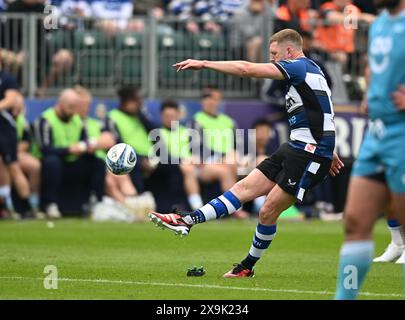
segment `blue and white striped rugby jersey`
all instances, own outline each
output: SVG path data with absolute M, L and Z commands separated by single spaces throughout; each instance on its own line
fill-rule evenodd
M 294 148 L 302 150 L 324 157 L 332 159 L 335 146 L 335 130 L 333 104 L 331 98 L 331 92 L 324 75 L 319 66 L 311 60 L 305 57 L 302 57 L 294 60 L 285 60 L 274 62 L 275 66 L 281 71 L 287 81 L 288 91 L 286 95 L 286 105 L 290 127 L 290 140 L 289 144 Z

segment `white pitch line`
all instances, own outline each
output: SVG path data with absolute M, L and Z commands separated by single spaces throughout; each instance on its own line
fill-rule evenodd
M 211 289 L 239 290 L 242 291 L 265 292 L 293 293 L 302 294 L 332 295 L 336 292 L 324 291 L 316 291 L 293 289 L 282 289 L 260 288 L 234 287 L 230 286 L 210 285 L 189 284 L 179 283 L 150 282 L 136 281 L 115 280 L 101 279 L 78 279 L 62 278 L 58 278 L 58 281 L 73 282 L 80 282 L 101 283 L 116 284 L 139 285 L 156 286 L 179 287 Z M 403 297 L 403 294 L 387 293 L 379 293 L 365 292 L 361 292 L 358 294 L 362 296 L 377 297 Z M 0 279 L 17 280 L 38 280 L 43 281 L 43 278 L 21 277 L 8 277 L 0 276 Z

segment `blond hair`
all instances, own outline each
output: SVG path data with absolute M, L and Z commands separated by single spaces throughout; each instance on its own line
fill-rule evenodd
M 90 91 L 84 87 L 79 85 L 75 85 L 73 88 L 73 89 L 76 93 L 78 95 L 81 97 L 87 97 L 91 100 L 92 99 L 92 95 Z
M 284 29 L 276 33 L 271 37 L 269 42 L 270 44 L 274 42 L 282 43 L 289 42 L 293 44 L 296 48 L 301 49 L 303 44 L 303 40 L 300 34 L 296 31 L 292 29 Z

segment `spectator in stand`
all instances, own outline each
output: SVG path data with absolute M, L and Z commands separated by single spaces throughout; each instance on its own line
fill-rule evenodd
M 194 11 L 195 6 L 198 1 L 190 0 L 174 0 L 169 3 L 168 8 L 170 14 L 178 18 L 181 22 L 181 28 L 183 28 L 183 24 L 186 31 L 191 34 L 195 35 L 200 33 L 201 29 L 199 22 L 195 20 L 204 19 L 204 16 L 200 16 Z M 203 25 L 202 29 L 205 29 L 205 25 Z
M 209 9 L 211 16 L 219 21 L 223 22 L 227 22 L 239 11 L 243 9 L 248 5 L 249 1 L 250 0 L 218 0 L 216 1 L 208 1 L 211 5 Z
M 83 20 L 92 16 L 92 13 L 90 3 L 86 0 L 50 0 L 53 7 L 52 13 L 56 18 L 58 22 L 58 28 L 60 27 L 70 31 L 76 29 L 83 24 Z M 60 49 L 57 56 L 54 56 L 51 66 L 50 72 L 46 76 L 37 92 L 37 97 L 42 97 L 46 95 L 47 88 L 58 80 L 58 75 L 66 72 L 70 69 L 74 62 L 73 53 L 67 49 Z M 69 33 L 72 38 L 74 33 Z M 52 46 L 50 49 L 53 50 Z
M 37 93 L 40 97 L 46 94 L 46 89 L 50 84 L 69 70 L 70 70 L 73 64 L 73 55 L 68 49 L 60 49 L 52 56 L 51 67 L 49 72 L 42 81 L 40 88 Z M 8 6 L 7 12 L 16 13 L 39 13 L 44 14 L 45 6 L 45 0 L 16 0 Z M 41 21 L 38 21 L 38 40 L 37 51 L 38 58 L 42 53 L 42 48 L 45 37 L 43 26 Z M 19 53 L 27 54 L 20 51 L 22 48 L 22 27 L 17 28 L 21 32 L 17 35 L 13 32 L 14 42 L 18 42 L 20 47 Z M 9 25 L 10 29 L 16 28 L 15 24 Z M 14 21 L 10 21 L 11 24 Z
M 129 31 L 140 32 L 144 30 L 144 24 L 142 20 L 135 19 L 135 20 L 132 19 L 133 11 L 133 4 L 131 0 L 93 0 L 91 3 L 92 12 L 94 18 L 102 20 L 98 24 L 101 30 L 107 35 L 112 36 L 119 31 Z
M 168 9 L 169 13 L 179 18 L 180 20 L 185 22 L 185 29 L 191 34 L 197 34 L 204 31 L 216 33 L 220 32 L 222 30 L 221 23 L 229 21 L 232 16 L 240 9 L 243 8 L 248 0 L 216 0 L 212 1 L 192 0 L 172 0 L 168 5 Z M 203 21 L 202 25 L 195 20 L 199 19 Z
M 377 9 L 375 6 L 373 1 L 367 0 L 354 0 L 353 3 L 356 6 L 364 13 L 368 13 L 373 15 L 377 15 Z
M 324 0 L 323 0 L 312 0 L 311 3 L 311 8 L 317 10 L 319 9 L 323 1 L 324 3 Z
M 20 51 L 21 52 L 16 52 L 10 49 L 14 48 L 7 48 L 9 49 L 1 48 L 7 46 L 6 42 L 6 38 L 8 38 L 5 33 L 7 23 L 0 20 L 0 61 L 2 61 L 2 69 L 7 71 L 12 74 L 17 75 L 22 65 L 24 58 L 24 53 Z M 0 0 L 0 13 L 7 12 L 8 6 L 11 1 L 7 0 Z
M 88 18 L 92 17 L 92 10 L 89 1 L 85 0 L 52 0 L 51 3 L 55 8 L 56 12 L 52 12 L 57 16 L 59 25 L 66 29 L 73 29 L 77 28 L 79 21 L 84 18 Z
M 246 60 L 253 62 L 262 62 L 262 33 L 264 22 L 265 10 L 266 8 L 264 0 L 250 0 L 248 6 L 242 9 L 235 14 L 231 21 L 230 36 L 230 45 L 234 53 L 235 52 L 245 51 Z
M 26 53 L 22 51 L 22 31 L 23 23 L 17 19 L 10 18 L 6 19 L 0 19 L 0 53 L 3 69 L 17 76 L 25 59 Z M 17 12 L 24 4 L 21 0 L 19 1 L 0 0 L 0 13 Z M 44 13 L 43 12 L 42 6 L 37 6 L 38 1 L 27 1 L 27 10 L 21 12 L 29 12 L 31 11 Z
M 333 0 L 323 4 L 320 9 L 320 24 L 317 28 L 315 37 L 317 42 L 316 45 L 329 54 L 332 59 L 341 63 L 344 68 L 346 67 L 350 55 L 354 53 L 355 47 L 355 29 L 358 21 L 363 21 L 370 23 L 374 21 L 375 16 L 365 13 L 361 13 L 359 8 L 352 4 L 352 1 L 348 0 Z
M 316 10 L 318 10 L 320 8 L 321 4 L 327 1 L 328 0 L 310 0 L 310 8 Z M 286 4 L 287 0 L 277 0 L 278 6 L 281 6 Z M 276 1 L 271 1 L 274 2 Z
M 7 10 L 9 12 L 32 13 L 44 13 L 45 4 L 45 0 L 16 0 L 9 3 Z
M 166 15 L 165 14 L 166 10 L 166 6 L 168 2 L 167 0 L 134 0 L 133 3 L 133 15 L 140 15 L 145 16 L 151 13 L 157 18 L 161 18 Z
M 285 4 L 280 6 L 276 11 L 275 32 L 288 28 L 296 30 L 299 32 L 302 31 L 312 31 L 313 27 L 312 23 L 314 23 L 317 16 L 318 15 L 316 10 L 310 9 L 310 0 L 287 0 Z
M 7 71 L 14 75 L 17 75 L 22 66 L 25 56 L 24 52 L 20 51 L 21 52 L 14 52 L 11 50 L 1 49 L 0 47 L 0 59 L 2 62 L 2 68 Z M 1 28 L 1 21 L 0 23 L 0 30 Z
M 143 16 L 148 17 L 146 16 L 151 15 L 158 21 L 157 30 L 157 34 L 173 34 L 173 27 L 163 21 L 162 21 L 165 17 L 167 13 L 167 7 L 169 0 L 151 0 L 153 1 L 145 0 L 133 0 L 133 16 Z

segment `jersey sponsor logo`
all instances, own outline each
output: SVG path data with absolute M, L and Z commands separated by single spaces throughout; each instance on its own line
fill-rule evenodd
M 288 96 L 286 100 L 287 112 L 290 108 L 291 110 L 291 108 L 296 102 L 292 97 Z
M 382 120 L 381 119 L 377 119 L 373 121 L 370 121 L 369 124 L 369 130 L 370 134 L 379 139 L 382 139 L 384 136 L 386 131 L 385 126 Z
M 370 63 L 371 69 L 373 73 L 380 74 L 384 72 L 388 67 L 390 63 L 390 59 L 389 55 L 393 47 L 393 41 L 392 37 L 385 37 L 379 36 L 372 40 L 370 47 Z
M 288 183 L 287 181 L 288 186 L 295 186 L 296 184 L 296 182 L 295 182 L 290 179 L 288 179 Z
M 259 241 L 255 239 L 254 240 L 253 242 L 255 247 L 258 248 L 262 247 L 263 244 Z
M 297 120 L 296 116 L 291 117 L 289 120 L 288 119 L 290 125 L 294 125 L 297 121 Z
M 313 154 L 314 154 L 316 150 L 316 146 L 315 146 L 311 144 L 306 144 L 305 148 L 304 149 L 304 150 Z
M 303 105 L 302 99 L 297 91 L 294 87 L 295 86 L 291 86 L 285 97 L 286 103 L 286 108 L 288 113 L 292 112 L 294 110 L 298 107 Z

